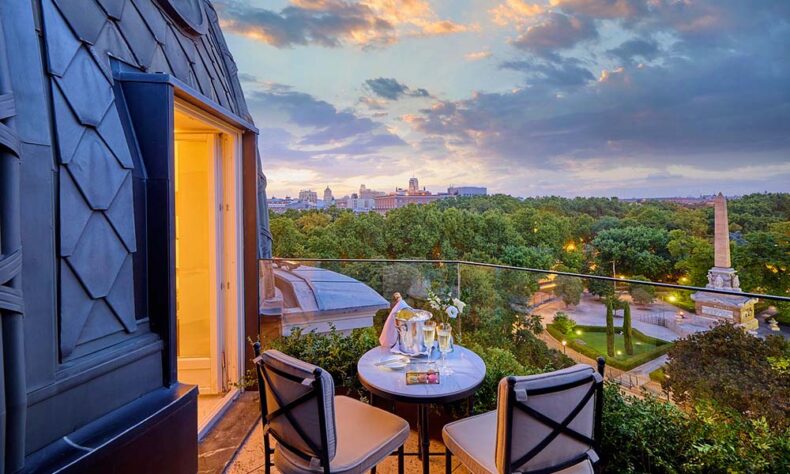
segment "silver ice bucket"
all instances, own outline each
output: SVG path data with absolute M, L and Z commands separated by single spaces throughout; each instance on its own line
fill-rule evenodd
M 423 326 L 426 321 L 432 318 L 432 314 L 428 311 L 409 308 L 404 308 L 397 313 L 395 317 L 395 324 L 398 331 L 398 343 L 394 349 L 403 354 L 415 356 L 429 354 L 429 348 L 427 348 L 424 341 Z

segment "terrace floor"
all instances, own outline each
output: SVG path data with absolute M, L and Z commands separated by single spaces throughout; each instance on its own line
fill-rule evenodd
M 246 441 L 236 457 L 227 468 L 226 473 L 233 474 L 264 473 L 263 462 L 262 430 L 259 422 L 254 431 Z M 377 466 L 377 473 L 384 474 L 397 474 L 397 456 L 391 456 Z M 411 473 L 422 472 L 422 462 L 415 456 L 406 456 L 405 461 L 405 473 Z M 443 456 L 431 456 L 431 473 L 443 473 L 445 460 Z M 412 431 L 405 447 L 406 452 L 415 452 L 417 448 L 417 433 Z M 464 474 L 470 472 L 453 457 L 453 473 Z M 444 445 L 438 440 L 431 439 L 431 452 L 444 452 Z M 276 467 L 271 472 L 278 473 Z
M 259 417 L 259 409 L 257 393 L 249 390 L 238 398 L 199 445 L 199 474 L 220 473 L 239 474 L 264 473 L 264 465 L 262 429 Z M 397 474 L 397 456 L 391 456 L 376 467 L 379 474 Z M 445 448 L 438 436 L 438 421 L 431 417 L 433 437 L 430 452 L 443 453 Z M 405 472 L 409 473 L 422 472 L 422 462 L 415 456 L 405 456 Z M 444 473 L 445 458 L 441 456 L 431 456 L 431 473 Z M 417 432 L 412 430 L 405 446 L 405 452 L 416 452 L 418 440 Z M 453 463 L 453 473 L 464 474 L 470 472 L 454 458 Z M 407 420 L 413 417 L 405 413 Z M 275 465 L 272 473 L 278 473 Z

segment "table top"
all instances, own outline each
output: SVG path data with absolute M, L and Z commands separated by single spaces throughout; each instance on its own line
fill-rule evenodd
M 423 384 L 407 385 L 405 373 L 409 371 L 424 371 L 428 369 L 428 358 L 413 358 L 414 363 L 401 370 L 393 370 L 374 365 L 384 357 L 393 355 L 388 349 L 380 346 L 370 350 L 361 357 L 357 364 L 358 374 L 362 385 L 377 396 L 397 401 L 417 403 L 447 403 L 466 398 L 472 395 L 482 383 L 486 372 L 485 363 L 476 353 L 456 344 L 453 351 L 447 355 L 447 365 L 454 371 L 453 375 L 440 375 L 440 384 Z M 434 349 L 431 360 L 436 361 L 435 370 L 439 369 L 439 351 Z

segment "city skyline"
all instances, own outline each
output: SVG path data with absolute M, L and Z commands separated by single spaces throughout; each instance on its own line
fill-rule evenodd
M 490 192 L 524 196 L 536 195 L 645 197 L 694 196 L 722 191 L 729 195 L 768 191 L 790 191 L 790 90 L 790 70 L 784 45 L 790 41 L 790 4 L 784 2 L 697 1 L 689 2 L 622 0 L 481 1 L 299 0 L 224 0 L 216 4 L 229 46 L 237 62 L 253 119 L 261 131 L 260 150 L 271 194 L 279 196 L 309 187 L 319 191 L 330 182 L 337 195 L 349 193 L 363 182 L 372 188 L 385 190 L 418 174 L 434 193 L 450 183 L 486 185 Z

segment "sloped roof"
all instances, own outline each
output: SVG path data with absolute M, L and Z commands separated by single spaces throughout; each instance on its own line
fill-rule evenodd
M 280 267 L 274 269 L 276 285 L 282 292 L 286 311 L 294 310 L 318 316 L 322 313 L 352 312 L 359 311 L 373 311 L 389 308 L 389 302 L 366 284 L 352 278 L 326 269 L 308 266 L 300 266 L 295 268 Z

